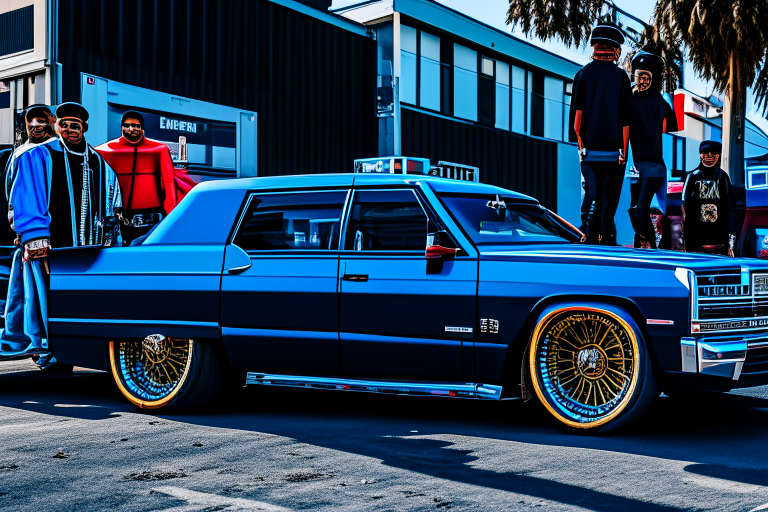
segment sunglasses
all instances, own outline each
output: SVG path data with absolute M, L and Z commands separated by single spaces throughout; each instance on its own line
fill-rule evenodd
M 127 129 L 135 128 L 136 129 L 140 129 L 143 127 L 139 124 L 133 123 L 124 123 L 122 126 Z
M 59 127 L 68 129 L 78 131 L 76 130 L 81 130 L 83 129 L 83 125 L 82 123 L 66 121 L 62 121 L 59 123 Z

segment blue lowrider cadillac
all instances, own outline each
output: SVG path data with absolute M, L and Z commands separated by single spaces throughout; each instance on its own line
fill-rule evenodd
M 636 418 L 662 392 L 727 389 L 768 384 L 768 263 L 682 253 L 580 245 L 578 231 L 528 197 L 496 187 L 429 176 L 340 174 L 263 178 L 210 182 L 197 186 L 140 246 L 61 249 L 53 253 L 49 310 L 50 347 L 58 362 L 109 370 L 125 398 L 142 409 L 185 408 L 202 405 L 217 396 L 222 379 L 241 378 L 240 383 L 487 399 L 536 398 L 567 429 L 608 430 Z

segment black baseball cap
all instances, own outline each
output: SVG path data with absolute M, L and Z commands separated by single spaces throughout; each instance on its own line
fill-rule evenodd
M 35 104 L 28 106 L 25 112 L 25 120 L 28 121 L 33 118 L 37 117 L 41 115 L 46 115 L 53 116 L 51 109 L 48 105 L 42 104 Z
M 591 45 L 598 44 L 615 47 L 617 48 L 624 44 L 625 39 L 623 34 L 619 29 L 613 26 L 605 24 L 598 24 L 592 29 L 590 43 Z
M 59 105 L 56 110 L 56 117 L 60 119 L 68 117 L 73 117 L 87 123 L 89 117 L 89 113 L 81 104 L 74 102 L 67 102 Z
M 705 140 L 700 143 L 700 148 L 699 153 L 703 154 L 708 152 L 717 155 L 721 155 L 722 149 L 722 145 L 720 141 L 712 140 Z

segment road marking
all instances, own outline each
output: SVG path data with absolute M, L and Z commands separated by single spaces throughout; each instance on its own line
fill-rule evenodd
M 759 506 L 749 511 L 750 512 L 756 512 L 768 509 L 768 503 L 766 503 L 766 504 Z
M 222 496 L 215 494 L 206 493 L 170 486 L 164 486 L 152 489 L 152 490 L 175 498 L 187 501 L 188 505 L 175 508 L 170 510 L 193 510 L 188 506 L 219 507 L 226 507 L 221 510 L 233 511 L 241 510 L 246 511 L 285 512 L 291 512 L 291 510 L 286 508 L 263 502 L 245 499 Z

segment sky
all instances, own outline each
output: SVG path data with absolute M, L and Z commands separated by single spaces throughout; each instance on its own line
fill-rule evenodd
M 514 30 L 505 23 L 508 6 L 508 0 L 437 0 L 438 2 L 503 31 L 509 32 L 538 46 L 581 64 L 586 64 L 589 60 L 592 48 L 567 48 L 560 40 L 552 40 L 543 42 L 534 37 L 527 38 L 521 33 L 520 29 Z M 652 16 L 655 0 L 613 0 L 618 7 L 640 19 L 649 22 Z M 696 75 L 690 62 L 686 62 L 684 73 L 685 77 L 685 88 L 700 96 L 708 96 L 712 91 L 712 83 L 703 80 Z M 768 121 L 757 111 L 751 91 L 749 91 L 749 106 L 747 117 L 764 131 L 768 133 Z M 358 2 L 360 0 L 333 0 L 333 9 Z

